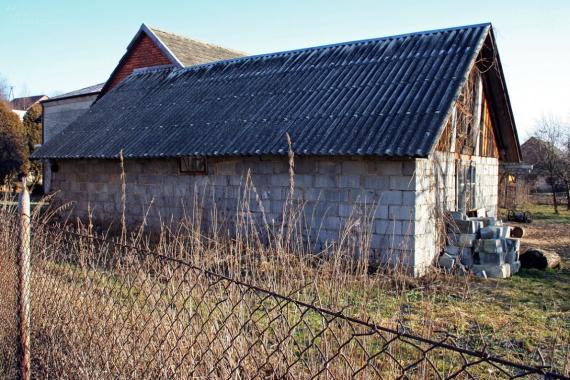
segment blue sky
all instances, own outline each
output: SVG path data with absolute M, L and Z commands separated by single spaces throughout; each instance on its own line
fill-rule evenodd
M 535 121 L 543 114 L 552 113 L 570 122 L 570 0 L 467 1 L 355 0 L 350 1 L 298 0 L 277 1 L 245 0 L 237 1 L 99 0 L 85 1 L 54 0 L 46 1 L 0 0 L 0 55 L 0 76 L 13 85 L 15 96 L 42 93 L 50 95 L 69 91 L 105 81 L 124 52 L 126 47 L 142 22 L 169 31 L 254 54 L 431 29 L 485 22 L 493 22 L 521 141 L 531 134 Z

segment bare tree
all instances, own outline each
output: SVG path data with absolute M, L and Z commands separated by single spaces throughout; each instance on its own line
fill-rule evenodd
M 10 86 L 8 82 L 5 77 L 0 74 L 0 100 L 9 100 L 10 88 Z
M 555 213 L 558 214 L 558 201 L 556 191 L 559 186 L 562 182 L 561 174 L 563 171 L 563 153 L 562 151 L 564 134 L 562 121 L 558 117 L 551 115 L 543 115 L 536 125 L 535 136 L 541 142 L 538 146 L 538 155 L 539 161 L 535 168 L 545 174 L 548 182 L 550 184 L 553 196 L 554 208 Z

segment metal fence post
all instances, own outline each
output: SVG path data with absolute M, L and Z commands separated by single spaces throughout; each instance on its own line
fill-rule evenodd
M 19 206 L 20 222 L 19 241 L 18 264 L 18 305 L 19 339 L 21 380 L 30 380 L 30 325 L 31 321 L 30 298 L 30 277 L 31 273 L 30 250 L 30 198 L 26 183 L 26 176 L 21 176 L 21 183 L 22 189 L 19 195 Z

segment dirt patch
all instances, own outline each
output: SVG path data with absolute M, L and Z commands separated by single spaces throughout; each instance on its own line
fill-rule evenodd
M 525 231 L 525 235 L 523 238 L 521 243 L 522 251 L 529 247 L 535 247 L 555 251 L 560 255 L 565 264 L 570 264 L 570 224 L 564 224 L 546 223 L 539 221 L 529 224 L 508 223 L 511 225 L 517 225 L 522 227 Z

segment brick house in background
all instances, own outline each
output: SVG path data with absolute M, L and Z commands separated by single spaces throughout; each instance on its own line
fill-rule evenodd
M 98 84 L 53 97 L 42 101 L 43 109 L 43 142 L 46 143 L 79 117 L 85 113 L 97 99 L 109 91 L 136 70 L 155 68 L 180 68 L 208 62 L 241 56 L 245 54 L 211 44 L 198 41 L 182 36 L 167 32 L 142 24 L 137 32 L 127 47 L 126 51 L 106 82 Z M 44 192 L 50 192 L 51 172 L 47 164 L 44 173 Z
M 552 184 L 548 172 L 544 169 L 541 157 L 547 149 L 547 143 L 536 137 L 531 137 L 521 145 L 521 149 L 525 163 L 533 165 L 533 169 L 528 178 L 529 182 L 530 192 L 535 193 L 535 192 L 542 193 L 552 193 Z M 560 192 L 565 191 L 565 186 L 561 182 L 555 184 L 555 188 Z M 558 153 L 562 156 L 562 152 Z
M 362 227 L 355 234 L 370 234 L 368 252 L 381 260 L 396 260 L 409 266 L 419 276 L 438 254 L 442 238 L 442 214 L 448 210 L 484 208 L 493 216 L 497 210 L 499 162 L 519 162 L 522 154 L 491 24 L 476 25 L 344 43 L 219 61 L 178 69 L 135 72 L 102 98 L 84 115 L 34 153 L 33 158 L 49 160 L 59 168 L 53 179 L 53 189 L 58 191 L 59 202 L 74 202 L 74 216 L 85 217 L 90 209 L 96 221 L 116 222 L 121 210 L 120 153 L 125 159 L 127 218 L 130 225 L 140 224 L 151 202 L 147 223 L 149 229 L 157 229 L 161 221 L 175 221 L 194 211 L 201 213 L 205 226 L 215 217 L 231 221 L 237 210 L 245 174 L 249 172 L 256 190 L 251 196 L 251 215 L 257 222 L 280 226 L 283 206 L 289 194 L 288 135 L 295 153 L 295 201 L 304 205 L 305 221 L 313 241 L 324 243 L 337 239 L 347 220 L 356 218 Z M 204 203 L 196 210 L 192 210 L 194 197 L 203 194 Z

